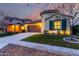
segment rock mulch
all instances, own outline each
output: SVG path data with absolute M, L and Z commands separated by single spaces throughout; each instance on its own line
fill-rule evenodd
M 34 49 L 21 46 L 12 44 L 9 44 L 2 49 L 0 49 L 0 56 L 60 56 L 60 55 L 56 53 L 52 53 L 45 51 Z

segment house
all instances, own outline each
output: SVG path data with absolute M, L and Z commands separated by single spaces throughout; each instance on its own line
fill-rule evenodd
M 72 18 L 73 17 L 68 15 L 62 14 L 57 10 L 45 10 L 41 12 L 40 15 L 43 23 L 42 30 L 43 34 L 46 30 L 48 33 L 51 33 L 55 35 L 55 34 L 58 35 L 56 34 L 63 35 L 70 35 L 70 23 Z
M 70 35 L 70 25 L 72 17 L 72 16 L 67 15 L 63 14 L 62 14 L 57 10 L 45 10 L 40 13 L 41 19 L 42 20 L 34 20 L 26 23 L 26 32 L 38 32 L 45 33 L 45 32 L 56 35 L 58 34 L 61 35 Z
M 26 31 L 25 28 L 24 24 L 28 22 L 28 21 L 32 21 L 29 19 L 21 19 L 13 17 L 7 17 L 9 16 L 5 17 L 4 19 L 6 23 L 6 32 L 22 32 Z
M 13 17 L 14 18 L 10 17 L 5 17 L 7 25 L 6 26 L 6 31 L 9 32 L 36 32 L 45 33 L 45 32 L 56 35 L 58 34 L 61 35 L 70 35 L 70 25 L 72 17 L 72 16 L 67 15 L 63 14 L 62 14 L 57 10 L 45 10 L 41 12 L 40 13 L 41 19 L 39 20 L 35 20 L 25 19 L 21 19 Z

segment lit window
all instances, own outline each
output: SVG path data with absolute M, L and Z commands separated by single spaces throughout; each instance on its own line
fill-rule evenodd
M 54 24 L 54 29 L 61 29 L 61 21 L 55 21 Z

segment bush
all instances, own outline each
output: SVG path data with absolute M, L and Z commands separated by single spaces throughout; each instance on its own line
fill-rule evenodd
M 73 28 L 73 32 L 76 34 L 79 33 L 79 25 L 75 25 Z
M 0 37 L 2 37 L 12 35 L 17 34 L 14 32 L 3 32 L 5 33 L 0 33 Z

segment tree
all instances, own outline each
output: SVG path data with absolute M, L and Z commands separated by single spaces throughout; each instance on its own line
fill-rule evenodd
M 69 4 L 65 3 L 65 4 L 60 3 L 58 4 L 48 4 L 45 8 L 49 9 L 50 10 L 56 10 L 54 9 L 60 10 L 58 11 L 62 14 L 65 14 L 73 17 L 69 20 L 71 20 L 69 24 L 71 25 L 67 25 L 70 27 L 70 31 L 71 35 L 70 36 L 71 40 L 73 40 L 73 26 L 75 26 L 75 25 L 79 20 L 79 16 L 78 18 L 79 14 L 79 4 L 70 3 L 72 4 L 68 3 Z
M 5 29 L 2 31 L 6 32 L 5 31 L 6 28 L 5 28 L 6 26 L 6 21 L 4 20 L 5 16 L 4 12 L 2 11 L 0 11 L 0 27 Z
M 79 23 L 79 4 L 75 4 L 71 3 L 72 4 L 62 4 L 59 9 L 59 11 L 60 9 L 62 13 L 63 11 L 63 13 L 71 16 L 73 17 L 69 20 L 71 20 L 69 24 L 71 25 L 67 25 L 70 27 L 70 31 L 71 35 L 70 33 L 70 38 L 65 38 L 65 41 L 70 40 L 68 42 L 72 43 L 71 42 L 72 40 L 74 44 L 75 42 L 74 41 L 78 42 L 79 41 L 74 39 L 78 39 L 76 38 L 78 37 L 74 36 L 73 32 L 74 34 L 73 29 L 73 28 L 78 21 Z

